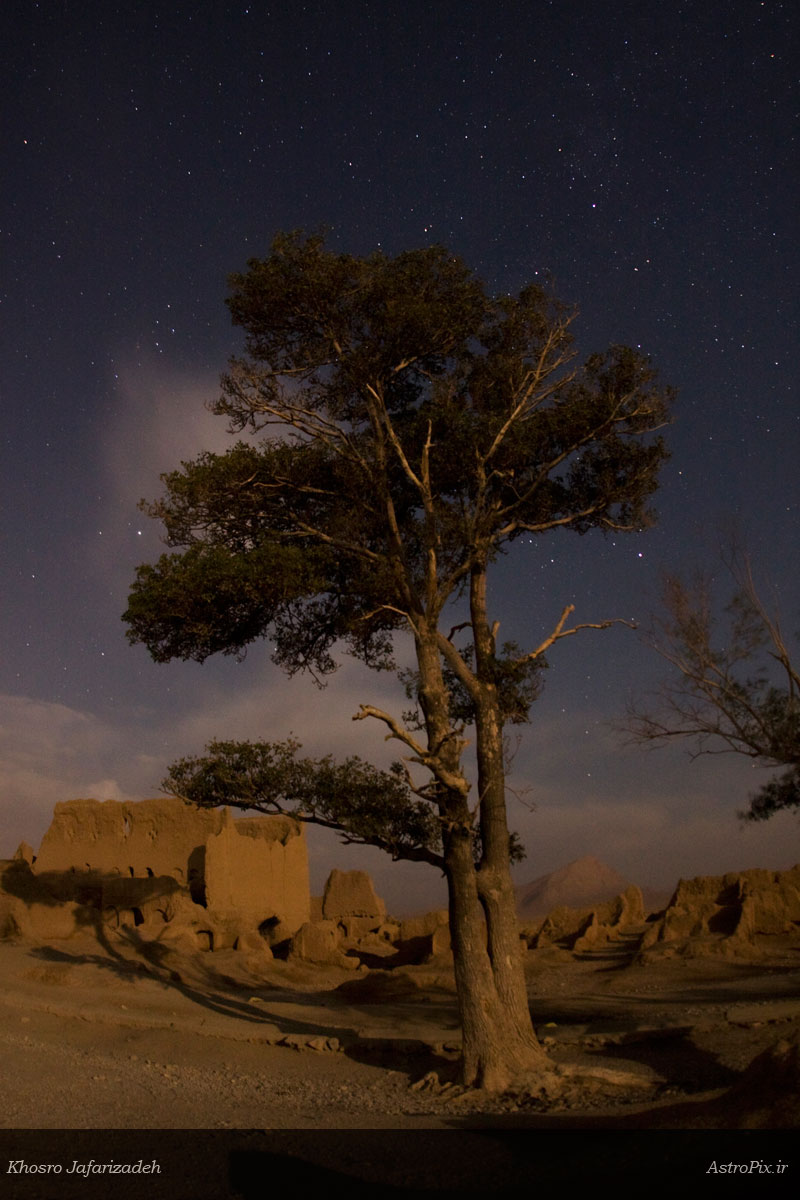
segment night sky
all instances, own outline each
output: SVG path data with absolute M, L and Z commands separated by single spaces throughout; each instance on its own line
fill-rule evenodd
M 575 620 L 647 619 L 664 568 L 705 566 L 727 591 L 717 554 L 732 531 L 748 545 L 765 598 L 792 634 L 800 625 L 797 545 L 800 413 L 796 395 L 798 8 L 775 0 L 636 0 L 369 0 L 115 4 L 109 0 L 5 0 L 0 18 L 3 163 L 0 203 L 0 386 L 2 390 L 2 653 L 0 660 L 0 854 L 11 855 L 22 837 L 37 846 L 57 799 L 154 796 L 169 760 L 200 751 L 208 737 L 300 737 L 307 753 L 354 753 L 387 762 L 382 730 L 349 720 L 361 701 L 404 707 L 396 684 L 347 660 L 322 693 L 307 679 L 285 680 L 261 644 L 245 660 L 155 666 L 143 647 L 129 647 L 121 619 L 136 565 L 160 554 L 159 530 L 136 507 L 159 494 L 159 474 L 204 449 L 228 445 L 224 422 L 203 409 L 240 338 L 225 309 L 226 275 L 266 252 L 276 231 L 329 225 L 331 247 L 356 254 L 446 243 L 500 293 L 551 273 L 558 295 L 581 308 L 576 331 L 582 354 L 620 342 L 642 347 L 679 393 L 655 529 L 635 537 L 558 534 L 514 548 L 496 572 L 492 604 L 503 634 L 531 647 L 548 632 L 566 603 L 576 604 Z M 658 751 L 624 748 L 611 728 L 631 694 L 657 682 L 663 667 L 633 632 L 618 628 L 568 639 L 552 652 L 546 688 L 514 759 L 512 820 L 528 848 L 520 882 L 592 852 L 635 881 L 668 889 L 680 875 L 791 865 L 799 856 L 796 817 L 744 828 L 735 816 L 765 774 L 731 755 L 690 761 L 684 746 Z M 393 866 L 379 852 L 347 850 L 312 830 L 309 846 L 316 889 L 331 866 L 368 866 L 394 909 L 431 902 L 439 885 L 430 867 Z

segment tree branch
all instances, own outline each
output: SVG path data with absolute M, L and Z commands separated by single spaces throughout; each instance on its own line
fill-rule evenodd
M 607 629 L 616 623 L 632 629 L 636 628 L 635 623 L 619 618 L 615 618 L 593 623 L 581 623 L 568 629 L 563 629 L 567 619 L 574 611 L 575 607 L 572 603 L 564 608 L 556 625 L 550 635 L 534 650 L 512 661 L 514 666 L 519 666 L 526 662 L 532 661 L 544 654 L 554 643 L 562 638 L 571 636 L 585 629 Z
M 469 792 L 469 784 L 460 772 L 455 772 L 446 768 L 442 763 L 438 753 L 439 747 L 434 746 L 431 751 L 425 749 L 389 714 L 370 705 L 362 704 L 352 719 L 357 721 L 372 717 L 386 724 L 390 731 L 386 740 L 397 739 L 415 752 L 411 761 L 427 768 L 447 788 L 464 796 Z M 449 740 L 458 742 L 462 749 L 466 744 L 454 730 L 449 736 Z

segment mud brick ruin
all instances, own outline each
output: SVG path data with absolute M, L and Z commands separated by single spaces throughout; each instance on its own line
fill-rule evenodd
M 68 938 L 85 930 L 105 941 L 114 936 L 189 952 L 236 950 L 339 969 L 369 971 L 377 977 L 398 966 L 451 964 L 449 921 L 446 909 L 397 921 L 390 917 L 367 872 L 332 870 L 321 897 L 311 897 L 305 832 L 302 824 L 281 815 L 233 818 L 229 809 L 201 810 L 172 797 L 134 802 L 75 800 L 58 804 L 37 855 L 23 842 L 13 860 L 0 862 L 0 940 Z M 640 889 L 631 885 L 614 898 L 584 907 L 556 906 L 534 922 L 520 921 L 521 949 L 568 956 L 622 951 L 641 962 L 677 956 L 721 956 L 750 959 L 796 946 L 800 924 L 800 868 L 782 872 L 759 870 L 681 881 L 665 909 L 647 914 Z M 583 885 L 587 858 L 570 865 Z
M 17 906 L 15 918 L 41 935 L 52 935 L 69 924 L 69 913 L 76 923 L 89 924 L 96 917 L 106 925 L 143 927 L 142 935 L 159 926 L 165 936 L 193 936 L 197 945 L 210 949 L 275 941 L 291 937 L 311 916 L 307 852 L 303 826 L 287 817 L 275 815 L 233 820 L 229 809 L 207 810 L 192 808 L 174 797 L 133 802 L 74 800 L 56 805 L 54 816 L 36 857 L 24 845 L 17 851 L 17 891 L 20 902 L 27 901 L 27 914 Z M 14 893 L 11 881 L 4 877 L 4 891 Z

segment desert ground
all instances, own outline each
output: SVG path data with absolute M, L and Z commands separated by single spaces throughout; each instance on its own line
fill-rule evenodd
M 252 893 L 241 864 L 252 857 L 264 886 L 272 859 L 286 867 L 284 842 L 260 825 L 220 826 L 207 840 L 203 893 L 147 866 L 155 851 L 135 809 L 126 830 L 120 807 L 91 801 L 61 805 L 38 857 L 25 845 L 2 867 L 0 950 L 0 1173 L 3 1196 L 58 1200 L 85 1194 L 197 1200 L 264 1195 L 265 1176 L 311 1193 L 346 1183 L 353 1198 L 379 1185 L 394 1197 L 442 1190 L 481 1197 L 527 1195 L 534 1179 L 559 1187 L 584 1181 L 584 1172 L 619 1172 L 615 1149 L 630 1172 L 638 1138 L 663 1137 L 640 1154 L 638 1182 L 652 1191 L 687 1161 L 690 1180 L 727 1161 L 771 1164 L 777 1191 L 793 1184 L 789 1151 L 800 1116 L 800 867 L 682 880 L 662 908 L 647 910 L 640 889 L 604 875 L 602 864 L 583 858 L 519 891 L 520 940 L 534 1025 L 553 1068 L 533 1079 L 520 1074 L 503 1095 L 462 1087 L 459 1078 L 460 1034 L 446 911 L 393 920 L 364 872 L 331 871 L 323 896 L 312 901 L 298 866 L 280 903 L 298 902 L 291 927 L 226 910 L 214 898 L 237 886 L 244 904 Z M 100 870 L 71 867 L 80 820 L 122 820 L 128 874 L 112 863 Z M 82 1176 L 80 1164 L 157 1161 L 165 1171 L 120 1181 Z M 683 1144 L 684 1159 L 667 1139 L 687 1135 L 707 1140 Z M 166 819 L 174 814 L 160 803 L 140 811 Z M 236 869 L 214 851 L 234 846 Z M 95 838 L 86 847 L 98 855 L 106 844 Z M 588 901 L 600 886 L 613 898 Z M 288 844 L 303 849 L 298 834 L 290 829 Z
M 10 1160 L 35 1153 L 13 1144 L 13 1131 L 75 1131 L 59 1158 L 103 1158 L 116 1143 L 96 1140 L 99 1131 L 205 1130 L 207 1140 L 178 1177 L 105 1192 L 95 1180 L 92 1195 L 196 1197 L 257 1194 L 230 1188 L 230 1155 L 202 1157 L 225 1130 L 271 1131 L 271 1151 L 308 1158 L 308 1145 L 291 1149 L 303 1131 L 331 1131 L 332 1143 L 318 1133 L 310 1151 L 324 1162 L 308 1186 L 327 1186 L 332 1152 L 337 1176 L 383 1183 L 398 1195 L 442 1188 L 461 1194 L 523 1195 L 525 1174 L 534 1170 L 531 1148 L 545 1131 L 792 1129 L 798 1127 L 798 1033 L 800 1029 L 800 966 L 797 948 L 788 940 L 768 958 L 752 962 L 705 956 L 638 963 L 630 938 L 578 955 L 552 947 L 528 952 L 526 965 L 535 1026 L 559 1072 L 557 1085 L 543 1094 L 524 1088 L 496 1097 L 461 1090 L 456 1073 L 459 1035 L 451 970 L 446 962 L 363 972 L 273 960 L 236 951 L 156 951 L 131 926 L 49 941 L 0 943 L 0 1034 L 4 1130 Z M 88 1181 L 21 1179 L 4 1179 L 7 1195 L 54 1197 L 86 1194 Z M 476 1154 L 442 1133 L 431 1152 L 430 1138 L 443 1131 L 483 1136 Z M 400 1150 L 375 1152 L 376 1130 L 386 1138 L 404 1137 Z M 501 1131 L 528 1140 L 509 1143 L 490 1138 Z M 785 1140 L 771 1156 L 786 1155 Z
M 796 1039 L 800 1027 L 800 967 L 796 948 L 755 963 L 704 957 L 638 964 L 623 942 L 577 956 L 553 948 L 527 953 L 529 989 L 536 1028 L 561 1076 L 551 1095 L 519 1090 L 499 1097 L 464 1091 L 457 1085 L 458 1024 L 451 970 L 445 963 L 363 972 L 249 957 L 235 951 L 158 953 L 131 928 L 34 945 L 8 942 L 0 945 L 4 1128 L 444 1128 L 468 1118 L 472 1124 L 628 1126 L 655 1128 L 754 1128 L 794 1123 L 798 1100 L 748 1091 L 746 1104 L 735 1088 L 746 1068 L 767 1048 Z

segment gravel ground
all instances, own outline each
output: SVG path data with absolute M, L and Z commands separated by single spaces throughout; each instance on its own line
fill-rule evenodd
M 123 944 L 100 947 L 88 937 L 38 946 L 0 942 L 0 1172 L 2 1200 L 74 1200 L 110 1196 L 117 1200 L 237 1200 L 346 1191 L 350 1200 L 439 1194 L 487 1200 L 582 1188 L 608 1175 L 636 1190 L 666 1179 L 672 1192 L 705 1180 L 708 1163 L 722 1157 L 790 1161 L 792 1144 L 727 1127 L 726 1091 L 757 1053 L 800 1027 L 800 974 L 794 961 L 758 965 L 700 961 L 643 968 L 530 957 L 530 991 L 539 1034 L 562 1073 L 550 1097 L 521 1092 L 499 1098 L 464 1092 L 453 1083 L 458 1042 L 454 997 L 446 964 L 418 970 L 411 988 L 375 971 L 361 978 L 275 962 L 268 969 L 233 953 L 174 958 L 155 967 Z M 119 1177 L 80 1174 L 106 1164 L 158 1163 L 158 1175 Z M 62 1168 L 58 1177 L 11 1170 L 19 1162 Z M 770 1194 L 784 1194 L 791 1176 L 771 1181 Z M 714 1123 L 713 1141 L 691 1130 Z M 662 1125 L 678 1131 L 668 1135 L 644 1132 Z
M 275 964 L 266 978 L 238 955 L 198 955 L 156 971 L 120 953 L 111 963 L 88 938 L 39 947 L 0 943 L 0 1073 L 5 1101 L 0 1126 L 7 1129 L 165 1129 L 446 1128 L 477 1120 L 488 1127 L 504 1118 L 585 1114 L 588 1119 L 614 1119 L 622 1113 L 717 1092 L 729 1086 L 757 1053 L 800 1024 L 800 973 L 787 964 L 756 969 L 722 963 L 695 963 L 612 971 L 602 962 L 546 964 L 531 973 L 532 999 L 541 1037 L 563 1074 L 557 1087 L 544 1097 L 523 1091 L 499 1098 L 464 1092 L 456 1084 L 455 1000 L 440 969 L 420 973 L 418 991 L 381 1000 L 380 977 L 367 976 L 364 988 L 353 987 L 352 976 L 321 978 L 318 971 Z

